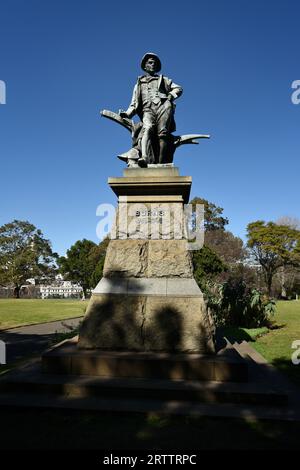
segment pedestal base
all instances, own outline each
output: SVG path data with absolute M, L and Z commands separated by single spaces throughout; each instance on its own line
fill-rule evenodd
M 165 278 L 157 279 L 141 278 L 114 279 L 103 278 L 94 292 L 80 330 L 79 348 L 86 349 L 98 348 L 104 350 L 148 351 L 167 352 L 202 353 L 208 354 L 214 352 L 214 327 L 199 287 L 193 279 L 174 279 Z

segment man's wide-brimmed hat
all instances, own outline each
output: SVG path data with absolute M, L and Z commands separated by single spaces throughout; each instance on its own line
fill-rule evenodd
M 149 52 L 143 56 L 141 63 L 141 67 L 145 72 L 145 67 L 146 61 L 150 58 L 155 58 L 157 62 L 157 68 L 156 72 L 159 72 L 161 69 L 161 62 L 159 58 L 155 53 Z

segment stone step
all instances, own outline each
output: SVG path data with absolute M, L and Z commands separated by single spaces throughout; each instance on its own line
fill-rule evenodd
M 115 399 L 128 399 L 132 401 L 139 399 L 166 401 L 179 401 L 201 403 L 220 403 L 249 404 L 275 406 L 280 406 L 288 404 L 286 394 L 273 388 L 253 383 L 225 383 L 213 381 L 204 382 L 179 380 L 165 380 L 133 378 L 111 378 L 87 376 L 74 376 L 48 375 L 36 372 L 32 374 L 23 374 L 12 376 L 0 381 L 0 393 L 40 394 L 44 395 L 48 394 L 79 399 L 95 397 Z
M 219 403 L 200 403 L 180 401 L 173 401 L 151 400 L 142 399 L 136 400 L 122 398 L 118 399 L 112 398 L 102 398 L 94 396 L 87 398 L 80 398 L 67 396 L 44 394 L 0 393 L 0 407 L 11 408 L 19 407 L 22 408 L 34 408 L 72 410 L 81 410 L 97 412 L 122 413 L 156 413 L 160 415 L 175 415 L 207 417 L 239 418 L 253 420 L 261 419 L 266 420 L 273 420 L 300 421 L 300 414 L 298 410 L 283 406 L 272 406 Z
M 43 371 L 48 374 L 86 375 L 119 378 L 140 378 L 157 379 L 211 381 L 238 382 L 246 382 L 248 378 L 248 365 L 239 355 L 234 348 L 227 349 L 216 355 L 184 354 L 154 353 L 131 352 L 91 350 L 81 350 L 77 348 L 77 339 L 65 341 L 43 354 L 42 359 Z

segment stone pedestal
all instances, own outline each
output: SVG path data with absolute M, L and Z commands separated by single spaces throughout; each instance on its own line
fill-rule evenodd
M 118 197 L 118 207 L 116 221 L 112 231 L 114 238 L 109 243 L 104 266 L 103 277 L 93 292 L 80 332 L 78 346 L 82 349 L 98 349 L 116 351 L 203 353 L 214 353 L 214 325 L 199 288 L 194 279 L 191 255 L 186 237 L 183 205 L 188 202 L 191 184 L 191 177 L 181 177 L 176 167 L 143 168 L 125 169 L 123 177 L 109 179 L 109 185 Z
M 191 178 L 179 176 L 176 168 L 144 169 L 125 170 L 123 178 L 112 178 L 108 181 L 119 198 L 119 212 L 115 228 L 120 237 L 109 242 L 102 280 L 94 291 L 78 337 L 64 341 L 44 353 L 40 364 L 35 362 L 10 372 L 0 379 L 0 405 L 113 411 L 117 412 L 170 413 L 180 414 L 245 417 L 245 411 L 251 416 L 291 419 L 291 408 L 284 408 L 287 402 L 286 392 L 275 384 L 273 374 L 268 374 L 266 368 L 256 371 L 257 382 L 253 381 L 253 365 L 248 369 L 249 349 L 229 345 L 214 354 L 214 326 L 201 292 L 194 279 L 189 247 L 184 235 L 172 226 L 183 211 L 183 203 L 188 201 Z M 127 208 L 133 211 L 124 219 L 124 196 L 127 196 Z M 148 207 L 137 211 L 134 205 L 137 200 Z M 132 238 L 136 219 L 140 219 L 136 232 L 137 238 Z M 156 206 L 170 203 L 160 212 Z M 147 220 L 150 224 L 150 232 L 146 233 Z M 166 228 L 170 222 L 169 235 Z

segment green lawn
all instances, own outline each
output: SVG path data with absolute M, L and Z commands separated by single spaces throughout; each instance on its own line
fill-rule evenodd
M 300 340 L 300 301 L 278 301 L 276 305 L 276 313 L 272 320 L 275 323 L 271 329 L 265 327 L 253 329 L 240 328 L 236 327 L 225 327 L 220 329 L 219 333 L 221 337 L 225 336 L 230 342 L 240 342 L 245 341 L 250 342 L 251 346 L 259 352 L 269 362 L 288 375 L 291 380 L 300 385 L 300 364 L 297 366 L 292 363 L 291 357 L 295 349 L 291 348 L 293 341 Z
M 28 324 L 33 324 L 64 319 L 69 318 L 82 316 L 89 301 L 73 300 L 46 300 L 36 299 L 0 299 L 0 330 Z
M 251 345 L 271 363 L 287 374 L 294 381 L 300 385 L 300 365 L 292 365 L 291 356 L 294 351 L 291 347 L 293 341 L 300 340 L 300 301 L 279 301 L 277 304 L 277 311 L 274 318 L 277 328 L 272 330 L 266 335 L 261 336 Z
M 259 337 L 269 332 L 269 329 L 267 327 L 253 328 L 251 329 L 239 327 L 222 327 L 219 334 L 227 338 L 231 342 L 236 342 L 234 341 L 240 342 L 245 341 L 250 342 L 254 341 Z

